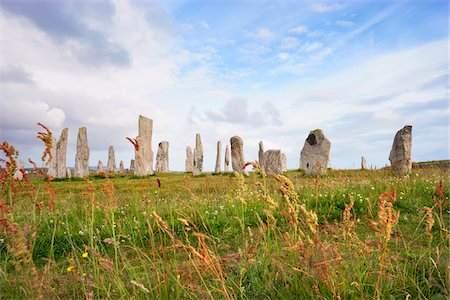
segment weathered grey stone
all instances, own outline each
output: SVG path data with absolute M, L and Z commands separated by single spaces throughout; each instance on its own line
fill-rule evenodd
M 23 178 L 24 165 L 24 161 L 22 160 L 18 160 L 16 163 L 16 167 L 15 171 L 13 175 L 13 179 L 18 180 L 16 181 L 21 181 Z
M 322 174 L 326 174 L 329 159 L 331 144 L 329 140 L 325 137 L 321 129 L 317 129 L 310 132 L 301 151 L 300 168 L 304 170 L 306 174 L 315 174 L 319 172 Z
M 167 141 L 163 141 L 159 143 L 158 148 L 156 159 L 156 165 L 155 170 L 158 172 L 168 173 L 169 171 L 169 144 Z
M 135 147 L 135 169 L 134 171 L 135 175 L 141 176 L 152 175 L 153 173 L 153 153 L 151 147 L 152 134 L 153 124 L 153 120 L 145 117 L 141 115 L 138 122 L 139 134 L 136 138 L 138 145 L 137 150 Z
M 66 166 L 66 152 L 67 148 L 68 132 L 68 128 L 64 128 L 58 141 L 56 147 L 56 178 L 66 178 L 67 173 Z
M 218 141 L 217 144 L 217 152 L 215 168 L 215 173 L 220 173 L 221 171 L 221 154 L 222 150 L 221 141 Z
M 117 171 L 115 158 L 115 154 L 113 146 L 111 145 L 109 148 L 108 155 L 108 159 L 106 171 L 109 173 L 116 173 Z
M 48 167 L 47 176 L 56 178 L 57 170 L 57 157 L 56 153 L 57 143 L 55 139 L 53 137 L 52 142 L 52 146 L 50 150 L 51 156 L 50 160 L 49 158 Z
M 264 163 L 264 146 L 262 141 L 259 142 L 259 143 L 258 160 L 261 167 L 261 169 L 265 170 Z
M 84 177 L 89 176 L 89 157 L 90 153 L 88 145 L 87 135 L 87 131 L 86 127 L 81 127 L 83 128 L 79 128 L 77 140 L 77 150 L 75 158 L 75 166 L 74 177 Z
M 193 172 L 194 159 L 193 154 L 191 147 L 188 146 L 186 149 L 186 153 L 185 168 L 185 172 Z
M 228 144 L 227 144 L 225 149 L 225 153 L 224 168 L 224 172 L 229 172 L 230 157 L 230 153 Z
M 69 179 L 72 177 L 72 173 L 70 169 L 67 169 L 66 172 L 66 178 Z
M 99 173 L 103 172 L 103 164 L 101 160 L 98 161 L 97 169 L 97 173 Z
M 130 161 L 130 167 L 129 172 L 132 174 L 134 174 L 135 166 L 135 161 L 136 160 L 132 159 Z
M 411 158 L 412 138 L 412 126 L 407 125 L 396 133 L 394 140 L 392 148 L 390 153 L 389 158 L 391 165 L 393 171 L 398 174 L 402 174 L 411 172 L 412 166 Z
M 201 137 L 199 133 L 197 133 L 196 136 L 196 146 L 194 150 L 194 155 L 193 174 L 194 176 L 199 175 L 202 173 L 203 167 L 203 149 L 201 141 Z
M 367 168 L 366 164 L 366 160 L 363 155 L 362 157 L 361 155 L 361 168 L 362 170 L 366 170 Z
M 285 154 L 283 152 L 282 155 L 282 162 L 281 160 L 282 164 L 281 170 L 284 174 L 285 171 L 286 173 L 288 169 L 287 168 L 287 159 Z
M 248 175 L 248 172 L 243 167 L 245 163 L 245 159 L 243 149 L 243 140 L 238 136 L 234 136 L 230 139 L 231 149 L 231 155 L 232 165 L 233 171 L 246 175 Z
M 123 160 L 121 160 L 119 164 L 119 172 L 120 174 L 124 174 L 125 173 Z
M 265 172 L 273 172 L 277 174 L 281 174 L 281 173 L 285 172 L 285 157 L 281 150 L 272 150 L 272 149 L 264 152 L 263 157 L 264 164 L 264 168 Z

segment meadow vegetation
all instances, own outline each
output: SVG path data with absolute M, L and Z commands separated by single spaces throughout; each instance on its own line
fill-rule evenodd
M 300 171 L 290 171 L 283 175 L 265 174 L 255 162 L 246 167 L 254 170 L 247 178 L 237 174 L 208 174 L 196 178 L 188 174 L 158 174 L 147 177 L 102 174 L 83 179 L 53 180 L 45 177 L 44 173 L 33 179 L 26 177 L 21 183 L 13 178 L 18 152 L 6 142 L 0 145 L 5 157 L 1 164 L 0 245 L 0 294 L 3 299 L 98 298 L 129 299 L 349 299 L 447 299 L 449 295 L 449 170 L 441 168 L 419 169 L 406 176 L 396 177 L 388 170 L 330 170 L 326 176 L 306 176 Z M 43 161 L 49 160 L 44 152 Z

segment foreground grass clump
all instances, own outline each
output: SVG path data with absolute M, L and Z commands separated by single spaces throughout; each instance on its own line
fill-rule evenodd
M 283 176 L 263 174 L 256 163 L 250 177 L 207 175 L 199 178 L 183 174 L 158 174 L 147 178 L 93 176 L 84 180 L 50 181 L 42 177 L 32 180 L 16 181 L 13 177 L 17 154 L 13 148 L 4 143 L 2 148 L 7 158 L 1 167 L 0 244 L 0 294 L 5 298 L 17 299 L 78 298 L 134 298 L 179 299 L 192 298 L 235 299 L 380 298 L 444 299 L 449 297 L 449 246 L 448 169 L 422 169 L 404 177 L 395 177 L 387 170 L 355 171 L 330 171 L 326 177 L 309 177 L 293 170 Z

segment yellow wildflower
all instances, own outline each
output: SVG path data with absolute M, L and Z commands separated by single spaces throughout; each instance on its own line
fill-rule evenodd
M 88 256 L 88 252 L 86 252 L 82 254 L 83 259 L 84 258 L 87 258 Z
M 75 268 L 75 266 L 70 266 L 67 268 L 67 272 L 72 272 Z

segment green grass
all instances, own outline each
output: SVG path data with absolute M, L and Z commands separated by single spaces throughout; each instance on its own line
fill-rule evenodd
M 404 177 L 393 176 L 388 170 L 329 170 L 327 176 L 315 178 L 293 170 L 284 175 L 294 184 L 284 195 L 279 188 L 286 179 L 265 178 L 253 172 L 246 178 L 217 173 L 194 178 L 189 174 L 159 174 L 142 178 L 131 176 L 114 176 L 109 179 L 94 175 L 89 178 L 93 189 L 89 191 L 87 181 L 77 179 L 53 181 L 49 190 L 43 180 L 35 179 L 12 192 L 8 188 L 8 177 L 2 190 L 2 202 L 12 198 L 12 207 L 2 206 L 0 218 L 4 220 L 0 236 L 0 294 L 6 299 L 54 298 L 195 299 L 203 298 L 264 299 L 350 298 L 357 299 L 379 298 L 386 299 L 443 299 L 448 297 L 449 281 L 448 257 L 449 247 L 448 169 L 419 169 Z M 396 188 L 395 210 L 400 210 L 398 222 L 387 239 L 387 252 L 381 246 L 386 237 L 376 232 L 369 220 L 378 222 L 379 196 Z M 425 233 L 426 215 L 422 207 L 434 207 L 433 195 L 441 180 L 444 184 L 444 209 L 433 208 L 434 225 L 431 229 L 432 240 Z M 343 213 L 352 196 L 354 200 L 350 221 L 354 223 L 345 239 L 343 235 Z M 49 191 L 55 191 L 54 206 L 48 209 L 52 197 Z M 382 255 L 385 263 L 379 265 Z

